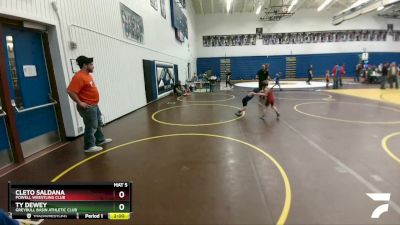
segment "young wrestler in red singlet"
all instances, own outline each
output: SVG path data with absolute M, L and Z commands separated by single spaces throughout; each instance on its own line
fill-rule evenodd
M 266 96 L 266 99 L 263 111 L 263 115 L 259 118 L 262 119 L 264 119 L 265 114 L 267 110 L 268 106 L 272 106 L 271 107 L 275 112 L 278 118 L 280 115 L 280 113 L 279 113 L 277 108 L 274 103 L 275 102 L 275 98 L 273 94 L 273 87 L 269 88 L 268 87 L 268 81 L 263 81 L 262 84 L 262 89 L 264 90 L 258 93 L 255 93 L 255 95 L 262 96 Z

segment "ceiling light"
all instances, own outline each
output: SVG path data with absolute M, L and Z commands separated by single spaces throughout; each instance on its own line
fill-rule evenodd
M 380 5 L 377 7 L 377 11 L 380 11 L 384 9 L 384 6 L 383 1 L 380 1 Z
M 324 3 L 323 3 L 318 7 L 317 11 L 322 11 L 326 6 L 330 4 L 333 0 L 325 0 Z
M 298 0 L 293 0 L 289 8 L 288 7 L 288 11 L 289 13 L 296 4 L 297 4 Z
M 233 0 L 227 0 L 227 12 L 229 13 L 231 6 Z
M 371 0 L 358 0 L 357 2 L 353 3 L 350 7 L 345 10 L 345 11 L 350 9 L 353 8 L 354 8 L 370 1 Z
M 352 19 L 358 16 L 366 14 L 378 9 L 381 10 L 385 7 L 387 8 L 391 5 L 395 3 L 400 2 L 400 0 L 373 0 L 375 1 L 367 0 L 359 0 L 349 8 L 347 10 L 343 10 L 343 11 L 333 17 L 333 25 L 337 25 L 343 22 L 344 21 Z
M 262 6 L 261 4 L 257 9 L 256 12 L 257 15 L 260 13 Z

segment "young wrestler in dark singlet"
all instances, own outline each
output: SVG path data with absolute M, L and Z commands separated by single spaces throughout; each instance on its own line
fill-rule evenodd
M 248 93 L 242 100 L 242 106 L 243 106 L 239 111 L 234 114 L 237 116 L 242 116 L 243 112 L 247 111 L 246 110 L 247 105 L 250 100 L 254 97 L 255 93 L 257 93 L 261 90 L 257 88 L 256 88 L 254 89 L 253 90 L 253 91 Z

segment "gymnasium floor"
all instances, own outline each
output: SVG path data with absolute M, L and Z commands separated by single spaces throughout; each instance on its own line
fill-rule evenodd
M 133 209 L 132 219 L 128 221 L 67 221 L 45 220 L 42 224 L 347 224 L 400 224 L 400 106 L 389 101 L 400 94 L 392 92 L 380 101 L 348 95 L 355 90 L 319 91 L 312 89 L 275 91 L 276 102 L 282 116 L 278 120 L 271 109 L 264 120 L 259 119 L 261 108 L 256 97 L 252 100 L 244 117 L 237 117 L 233 114 L 241 104 L 241 99 L 249 89 L 237 87 L 233 89 L 208 93 L 196 93 L 186 98 L 167 97 L 132 113 L 106 126 L 103 131 L 114 141 L 100 154 L 85 154 L 82 150 L 82 137 L 23 166 L 0 177 L 0 207 L 7 210 L 7 181 L 49 182 L 90 181 L 133 181 Z M 381 215 L 379 219 L 371 219 L 372 211 L 386 202 L 374 202 L 365 193 L 391 193 L 389 211 Z

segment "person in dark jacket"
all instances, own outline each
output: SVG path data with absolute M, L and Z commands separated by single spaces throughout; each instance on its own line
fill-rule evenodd
M 386 85 L 388 73 L 388 63 L 384 63 L 386 64 L 383 64 L 382 69 L 381 86 L 380 88 L 382 89 L 386 89 L 385 85 Z
M 307 84 L 311 85 L 310 81 L 312 80 L 313 76 L 313 67 L 310 63 L 310 65 L 307 71 L 308 79 L 306 82 Z
M 262 88 L 262 82 L 268 79 L 269 79 L 269 64 L 263 64 L 261 69 L 257 72 L 257 74 L 256 78 L 258 79 L 259 85 L 259 90 L 263 89 Z
M 230 71 L 229 70 L 226 74 L 226 87 L 228 87 L 228 84 L 231 89 L 233 85 L 231 83 L 231 77 L 232 75 Z

